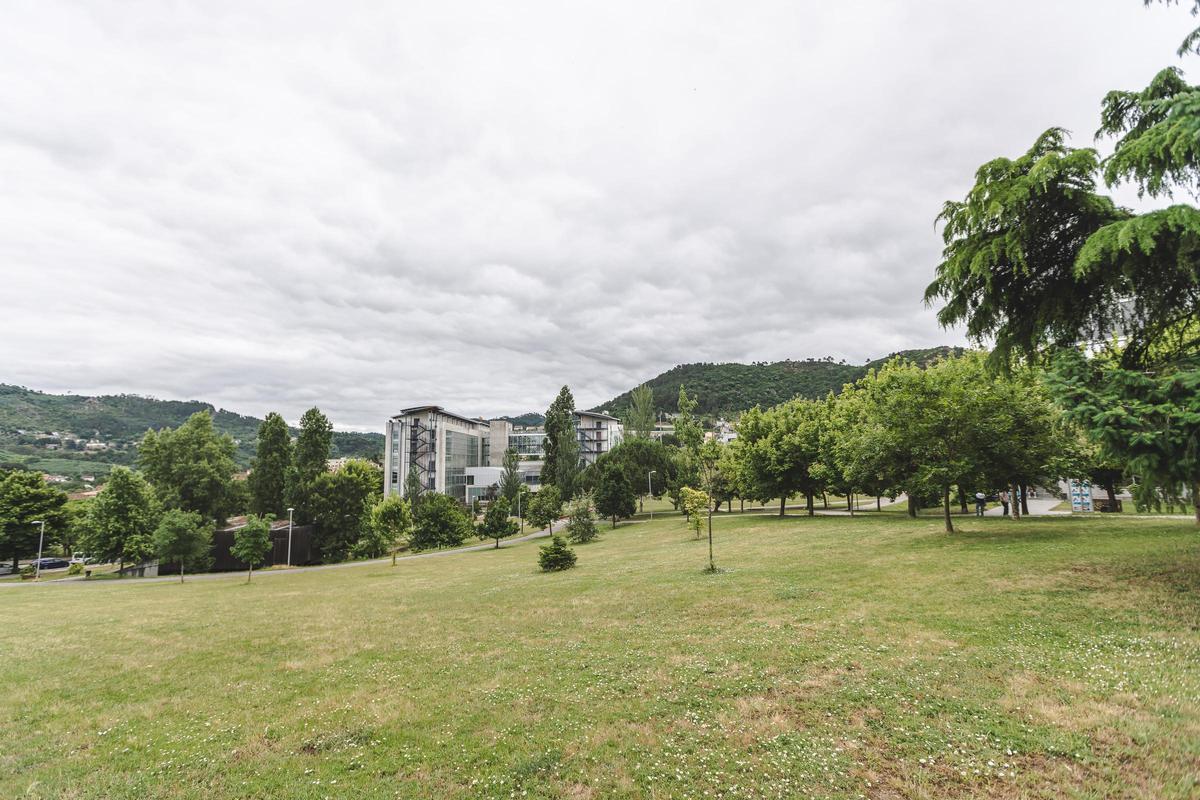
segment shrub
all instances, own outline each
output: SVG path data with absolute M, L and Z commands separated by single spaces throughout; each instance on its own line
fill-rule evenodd
M 22 580 L 31 579 L 35 576 L 36 572 L 35 567 L 27 564 L 20 567 L 19 573 Z
M 573 551 L 560 536 L 553 536 L 550 544 L 543 546 L 539 548 L 539 565 L 543 571 L 559 571 L 569 569 L 576 565 L 576 555 Z
M 76 562 L 70 564 L 67 571 L 67 575 L 81 575 L 84 571 L 84 566 L 81 562 Z
M 568 537 L 572 543 L 581 544 L 589 542 L 597 538 L 598 531 L 590 503 L 590 499 L 586 495 L 574 501 L 571 505 L 566 529 Z

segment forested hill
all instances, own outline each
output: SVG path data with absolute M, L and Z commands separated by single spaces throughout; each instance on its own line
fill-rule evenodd
M 215 427 L 238 441 L 238 462 L 244 466 L 249 464 L 260 419 L 216 408 L 209 404 L 195 401 L 169 401 L 134 395 L 85 396 L 49 394 L 17 386 L 0 384 L 0 444 L 9 449 L 19 445 L 36 445 L 37 435 L 52 432 L 71 434 L 85 440 L 95 439 L 118 449 L 136 443 L 147 430 L 178 426 L 196 411 L 207 410 L 212 413 Z M 332 455 L 371 457 L 382 454 L 382 434 L 335 432 Z M 68 448 L 62 447 L 62 455 L 69 455 Z
M 830 358 L 746 364 L 736 363 L 699 363 L 679 365 L 647 382 L 653 392 L 655 407 L 659 412 L 676 412 L 679 386 L 684 385 L 689 395 L 698 398 L 697 413 L 713 415 L 731 415 L 758 405 L 769 407 L 798 396 L 813 398 L 825 396 L 830 391 L 839 392 L 845 384 L 861 378 L 872 368 L 877 368 L 893 357 L 900 356 L 921 364 L 958 352 L 959 348 L 943 347 L 901 351 L 861 365 L 836 362 Z M 592 409 L 622 416 L 627 412 L 631 392 L 626 392 Z

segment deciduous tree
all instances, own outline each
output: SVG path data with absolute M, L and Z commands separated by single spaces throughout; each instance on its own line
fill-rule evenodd
M 161 516 L 161 508 L 154 490 L 141 475 L 121 467 L 116 467 L 110 472 L 108 481 L 90 505 L 88 517 L 88 532 L 82 544 L 90 556 L 109 562 L 117 562 L 122 570 L 125 563 L 139 563 L 152 555 L 154 551 L 152 535 Z
M 272 517 L 268 516 L 248 515 L 245 524 L 234 532 L 234 541 L 231 547 L 231 554 L 236 558 L 248 564 L 247 582 L 250 582 L 255 565 L 263 563 L 272 546 L 270 535 Z
M 176 562 L 180 567 L 180 583 L 184 581 L 185 571 L 202 571 L 211 564 L 211 556 L 213 529 L 212 525 L 195 512 L 187 512 L 177 509 L 170 509 L 163 514 L 153 534 L 153 542 L 155 553 L 161 561 Z
M 46 544 L 54 544 L 67 525 L 68 519 L 66 510 L 67 494 L 47 484 L 41 473 L 22 470 L 15 470 L 6 473 L 0 472 L 0 558 L 12 561 L 13 571 L 17 570 L 19 559 L 36 553 L 43 528 L 34 521 L 44 521 Z
M 215 430 L 211 414 L 205 410 L 195 413 L 176 429 L 165 428 L 160 431 L 148 430 L 138 447 L 138 463 L 147 481 L 153 486 L 164 505 L 198 513 L 207 520 L 219 523 L 236 510 L 232 506 L 235 445 L 232 438 Z
M 495 547 L 498 550 L 500 541 L 516 534 L 518 530 L 518 524 L 510 519 L 510 507 L 507 499 L 503 497 L 498 497 L 490 502 L 484 516 L 484 520 L 476 529 L 477 536 L 482 539 L 494 539 Z

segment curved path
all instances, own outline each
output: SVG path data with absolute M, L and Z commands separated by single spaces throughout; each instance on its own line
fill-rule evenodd
M 25 586 L 40 586 L 84 583 L 90 585 L 144 585 L 149 583 L 180 582 L 177 575 L 135 578 L 94 581 L 87 581 L 81 576 L 39 581 L 20 581 L 0 582 L 0 587 Z M 286 569 L 271 569 L 255 570 L 255 578 L 288 575 L 296 575 L 319 571 L 391 564 L 391 556 L 377 559 L 336 563 Z M 432 551 L 397 557 L 397 562 L 416 559 L 433 558 L 489 549 L 496 549 L 494 540 L 485 543 L 444 550 Z M 186 581 L 194 581 L 238 578 L 244 574 L 240 571 L 190 574 L 185 576 Z M 551 535 L 549 529 L 543 529 L 501 541 L 501 548 Z

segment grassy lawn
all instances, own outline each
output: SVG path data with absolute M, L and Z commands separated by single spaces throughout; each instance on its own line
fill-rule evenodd
M 722 574 L 702 575 L 708 545 L 692 540 L 677 517 L 629 524 L 578 550 L 579 567 L 559 575 L 535 572 L 536 542 L 492 551 L 303 574 L 174 583 L 103 582 L 0 588 L 0 764 L 6 796 L 34 798 L 827 797 L 1195 798 L 1200 787 L 1200 533 L 1183 521 L 1107 517 L 961 520 L 958 535 L 946 536 L 937 518 L 731 515 L 718 518 L 716 553 Z

